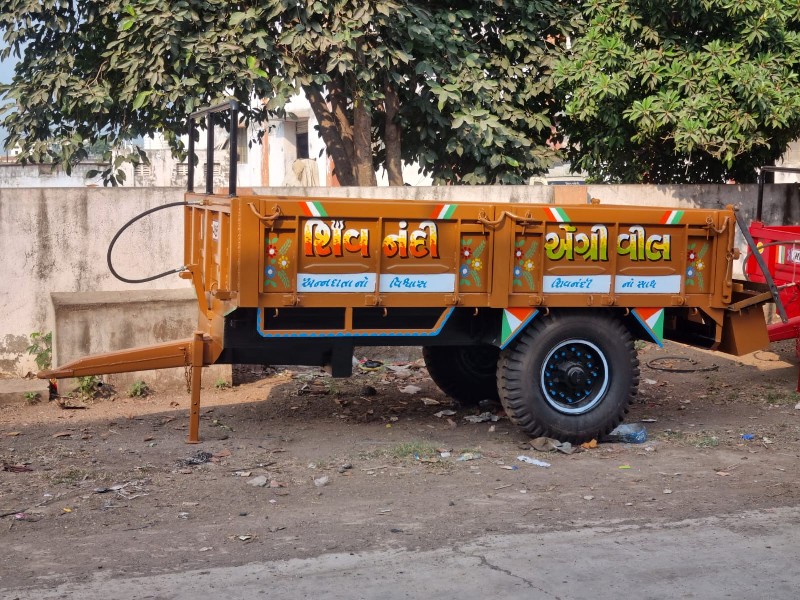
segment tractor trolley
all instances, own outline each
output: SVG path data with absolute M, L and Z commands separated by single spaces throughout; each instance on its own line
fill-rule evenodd
M 739 281 L 732 275 L 739 252 L 735 244 L 737 224 L 753 250 L 756 245 L 735 209 L 685 209 L 604 205 L 598 199 L 585 204 L 566 205 L 459 202 L 326 199 L 237 193 L 235 152 L 239 105 L 229 102 L 190 114 L 189 181 L 184 204 L 184 264 L 178 275 L 192 282 L 198 301 L 198 328 L 191 339 L 86 357 L 38 374 L 47 379 L 185 366 L 192 368 L 189 442 L 199 442 L 200 372 L 205 365 L 230 363 L 326 366 L 335 378 L 351 375 L 354 346 L 421 346 L 430 377 L 446 394 L 467 405 L 498 398 L 510 419 L 528 434 L 581 442 L 607 434 L 622 421 L 637 391 L 640 375 L 635 340 L 644 339 L 660 345 L 667 339 L 741 356 L 770 343 L 762 304 L 782 301 L 767 264 L 775 247 L 751 253 L 762 277 Z M 222 111 L 230 126 L 230 181 L 228 191 L 213 191 L 213 118 Z M 193 190 L 195 121 L 207 118 L 208 168 L 205 191 Z

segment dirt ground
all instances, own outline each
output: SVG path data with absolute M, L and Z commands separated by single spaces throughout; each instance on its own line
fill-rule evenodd
M 85 402 L 86 408 L 61 408 L 57 402 L 0 406 L 0 542 L 0 589 L 48 587 L 67 580 L 78 582 L 100 569 L 110 577 L 141 575 L 373 549 L 426 549 L 461 543 L 483 534 L 563 530 L 610 523 L 638 526 L 745 510 L 797 505 L 800 498 L 800 413 L 794 343 L 785 343 L 737 360 L 668 343 L 663 350 L 648 344 L 640 350 L 642 383 L 627 422 L 644 422 L 650 438 L 643 445 L 606 443 L 570 454 L 537 452 L 496 406 L 490 409 L 499 420 L 474 423 L 464 419 L 481 411 L 455 406 L 435 388 L 420 363 L 387 364 L 346 379 L 331 379 L 315 369 L 284 371 L 227 389 L 204 389 L 200 445 L 186 445 L 188 395 L 180 391 L 130 398 L 125 391 Z M 523 463 L 520 454 L 551 463 L 549 468 Z

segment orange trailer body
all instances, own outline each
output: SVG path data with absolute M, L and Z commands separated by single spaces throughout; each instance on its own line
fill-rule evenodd
M 599 201 L 571 206 L 482 202 L 442 202 L 320 198 L 237 194 L 233 183 L 228 194 L 186 192 L 183 276 L 192 281 L 198 298 L 198 328 L 193 338 L 159 346 L 88 357 L 40 374 L 44 377 L 64 377 L 179 366 L 194 367 L 189 441 L 198 441 L 201 367 L 217 363 L 301 364 L 327 366 L 335 377 L 351 374 L 354 346 L 420 345 L 432 378 L 444 392 L 467 405 L 487 397 L 499 399 L 511 419 L 528 433 L 581 441 L 607 433 L 622 420 L 636 391 L 639 373 L 634 341 L 637 337 L 661 344 L 664 338 L 741 355 L 769 344 L 761 303 L 774 299 L 776 289 L 733 280 L 737 218 L 734 209 L 685 209 L 604 205 Z
M 199 310 L 196 338 L 156 347 L 89 357 L 46 373 L 42 376 L 61 377 L 186 365 L 198 368 L 193 413 L 199 404 L 199 369 L 204 365 L 224 362 L 329 365 L 334 375 L 350 375 L 353 347 L 368 345 L 492 346 L 505 350 L 531 322 L 552 312 L 589 311 L 615 315 L 634 336 L 660 343 L 666 338 L 741 355 L 768 344 L 764 316 L 757 303 L 767 298 L 733 279 L 735 215 L 733 210 L 646 208 L 592 204 L 566 206 L 459 202 L 401 202 L 381 199 L 357 200 L 246 195 L 233 197 L 187 193 L 185 212 L 185 272 L 196 288 Z M 196 418 L 189 437 L 198 439 Z
M 215 338 L 213 322 L 241 307 L 259 310 L 258 333 L 265 338 L 407 336 L 432 336 L 441 324 L 439 319 L 392 321 L 392 313 L 416 308 L 435 310 L 442 318 L 455 309 L 494 309 L 525 318 L 537 311 L 568 308 L 622 309 L 639 314 L 657 337 L 691 337 L 691 332 L 681 332 L 678 323 L 704 323 L 702 345 L 742 354 L 764 346 L 765 337 L 749 335 L 753 348 L 741 344 L 732 349 L 722 335 L 726 320 L 737 320 L 742 312 L 729 309 L 746 292 L 733 278 L 735 219 L 733 210 L 646 208 L 594 204 L 567 206 L 509 204 L 405 202 L 377 199 L 358 200 L 249 196 L 231 198 L 191 194 L 187 196 L 185 260 L 198 292 L 201 309 L 201 331 Z M 497 330 L 491 342 L 504 347 L 514 330 Z M 294 311 L 298 319 L 282 318 Z

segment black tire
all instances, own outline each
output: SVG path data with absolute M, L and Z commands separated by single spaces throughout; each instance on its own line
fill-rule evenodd
M 476 405 L 483 400 L 499 400 L 497 385 L 497 367 L 500 349 L 492 345 L 478 345 L 476 346 L 431 346 L 423 347 L 423 357 L 431 379 L 444 393 L 466 406 Z
M 639 363 L 632 336 L 623 324 L 611 314 L 603 315 L 599 309 L 595 311 L 554 312 L 533 321 L 501 355 L 498 368 L 498 384 L 500 399 L 510 419 L 532 437 L 546 436 L 574 443 L 580 443 L 605 436 L 621 422 L 637 392 L 639 380 Z

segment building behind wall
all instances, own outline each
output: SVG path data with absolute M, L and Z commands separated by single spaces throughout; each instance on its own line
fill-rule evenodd
M 262 123 L 241 124 L 238 131 L 237 156 L 237 187 L 337 186 L 332 160 L 328 156 L 324 142 L 318 132 L 316 117 L 303 95 L 297 95 L 286 105 L 286 118 L 274 118 Z M 174 157 L 162 136 L 141 139 L 139 145 L 149 157 L 149 164 L 123 165 L 126 174 L 124 187 L 187 187 L 188 162 Z M 86 179 L 86 172 L 103 168 L 101 163 L 83 163 L 74 167 L 72 177 L 49 165 L 19 165 L 10 151 L 0 162 L 0 187 L 66 187 L 103 185 L 99 178 Z M 228 183 L 228 133 L 219 127 L 215 134 L 213 188 L 225 187 Z M 553 165 L 548 175 L 531 178 L 531 184 L 583 184 L 583 176 L 570 173 L 568 162 Z M 204 188 L 207 161 L 206 136 L 201 133 L 195 147 L 198 160 L 195 171 L 195 190 Z M 420 173 L 417 165 L 403 165 L 403 179 L 407 186 L 425 186 L 433 184 L 431 178 Z M 800 167 L 800 142 L 794 142 L 788 149 L 780 165 Z M 798 174 L 776 173 L 775 183 L 800 181 Z M 377 171 L 378 185 L 389 185 L 384 169 Z
M 783 156 L 781 161 L 775 164 L 780 166 L 796 168 L 800 168 L 800 140 L 790 144 Z M 800 182 L 800 173 L 775 173 L 775 183 L 785 183 Z

